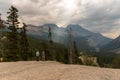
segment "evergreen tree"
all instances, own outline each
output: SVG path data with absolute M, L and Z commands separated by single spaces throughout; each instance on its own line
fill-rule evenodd
M 27 32 L 26 34 L 27 30 L 26 29 L 27 25 L 24 23 L 23 22 L 23 26 L 24 27 L 20 28 L 21 33 L 20 31 L 20 51 L 21 59 L 24 60 L 28 60 L 29 56 L 30 58 L 29 53 L 29 44 L 27 36 Z
M 18 10 L 14 7 L 12 5 L 10 9 L 9 7 L 9 12 L 6 13 L 10 16 L 6 17 L 9 19 L 7 21 L 9 25 L 9 29 L 8 27 L 9 31 L 7 35 L 9 42 L 7 44 L 7 51 L 6 58 L 10 61 L 17 61 L 19 58 L 19 52 L 18 39 L 19 39 L 18 35 L 18 31 L 17 31 L 19 23 L 18 18 Z

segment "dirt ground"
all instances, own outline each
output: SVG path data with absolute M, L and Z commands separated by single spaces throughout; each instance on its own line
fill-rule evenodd
M 40 61 L 40 62 L 33 61 L 30 61 L 26 62 L 8 62 L 0 63 L 0 80 L 120 80 L 120 69 L 112 69 L 104 68 L 94 67 L 78 65 L 69 65 L 63 64 L 56 62 L 48 61 L 44 62 Z

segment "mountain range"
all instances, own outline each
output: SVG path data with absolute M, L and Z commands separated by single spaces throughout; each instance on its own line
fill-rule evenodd
M 35 38 L 39 39 L 48 40 L 48 33 L 49 27 L 51 28 L 52 36 L 52 40 L 55 42 L 63 44 L 67 46 L 69 45 L 69 32 L 71 29 L 71 36 L 73 43 L 74 41 L 76 42 L 76 46 L 77 46 L 79 50 L 88 51 L 92 50 L 95 51 L 96 49 L 100 49 L 100 51 L 105 52 L 109 52 L 118 53 L 116 54 L 120 53 L 120 36 L 115 39 L 111 39 L 106 37 L 99 33 L 95 33 L 86 29 L 81 26 L 77 24 L 69 24 L 68 26 L 64 27 L 60 27 L 55 24 L 45 24 L 38 26 L 33 25 L 29 24 L 28 25 L 27 29 L 28 33 L 27 31 L 28 35 L 29 35 Z M 2 28 L 2 30 L 6 31 L 7 28 L 5 26 L 3 30 Z M 6 26 L 8 26 L 7 24 Z
M 65 28 L 61 27 L 59 27 L 55 24 L 45 24 L 40 26 L 30 25 L 29 23 L 27 30 L 28 28 L 28 34 L 36 38 L 38 38 L 48 40 L 48 31 L 49 27 L 51 28 L 52 36 L 53 41 L 56 42 L 61 43 L 66 45 L 70 43 L 68 43 L 69 41 L 68 42 L 69 35 L 68 30 L 71 30 L 72 41 L 75 41 L 79 49 L 83 50 L 87 49 L 88 50 L 91 48 L 98 48 L 106 44 L 107 44 L 112 41 L 112 39 L 105 37 L 99 33 L 95 33 L 83 28 L 83 27 L 77 24 L 70 24 L 66 27 Z

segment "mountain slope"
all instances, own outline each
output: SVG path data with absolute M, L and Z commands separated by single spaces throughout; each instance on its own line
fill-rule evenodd
M 89 45 L 93 47 L 100 47 L 104 45 L 109 43 L 112 39 L 105 37 L 99 33 L 95 33 L 89 36 L 87 36 L 88 42 Z
M 116 52 L 120 54 L 119 51 L 120 53 L 120 36 L 117 37 L 117 38 L 113 40 L 109 43 L 103 46 L 102 45 L 101 51 L 108 52 L 112 52 L 116 53 Z
M 73 24 L 69 24 L 66 29 L 68 30 L 71 29 L 73 35 L 76 36 L 88 36 L 94 34 L 94 33 L 87 30 L 83 28 L 79 25 L 78 24 L 74 25 Z
M 54 42 L 63 43 L 61 44 L 66 44 L 68 41 L 68 35 L 69 37 L 68 32 L 68 30 L 71 29 L 72 37 L 73 40 L 76 41 L 76 42 L 79 48 L 81 44 L 83 44 L 81 45 L 86 44 L 84 45 L 88 44 L 88 47 L 99 47 L 108 43 L 112 40 L 110 39 L 105 37 L 98 33 L 95 33 L 87 30 L 83 28 L 79 25 L 76 24 L 76 25 L 71 24 L 69 25 L 65 28 L 58 27 L 56 24 L 45 24 L 41 26 L 27 25 L 29 26 L 28 29 L 28 34 L 33 36 L 37 38 L 40 38 L 46 40 L 48 39 L 48 28 L 51 27 L 52 34 L 52 38 Z M 84 40 L 84 43 L 82 41 L 80 40 Z M 82 43 L 80 44 L 78 43 Z

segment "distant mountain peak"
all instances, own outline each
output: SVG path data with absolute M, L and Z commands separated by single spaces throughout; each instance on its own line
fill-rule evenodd
M 120 43 L 120 35 L 115 39 L 114 38 L 113 42 L 118 43 Z
M 101 48 L 101 51 L 105 51 L 106 52 L 111 51 L 115 53 L 119 50 L 117 49 L 120 49 L 120 36 L 119 36 L 113 40 L 109 43 L 105 45 Z
M 89 31 L 85 29 L 78 24 L 69 24 L 66 28 L 66 29 L 70 29 L 71 28 L 73 30 L 78 30 L 76 31 L 80 30 L 85 31 Z
M 119 38 L 120 40 L 120 35 L 116 38 Z
M 67 26 L 81 26 L 78 24 L 70 24 Z
M 48 24 L 44 24 L 43 26 L 53 27 L 57 27 L 55 28 L 59 27 L 55 24 L 53 23 L 46 23 Z
M 79 28 L 77 29 L 82 28 L 79 24 L 70 24 L 66 27 L 69 28 Z

